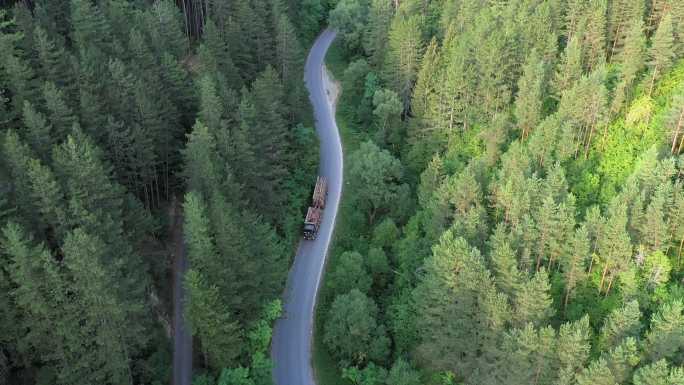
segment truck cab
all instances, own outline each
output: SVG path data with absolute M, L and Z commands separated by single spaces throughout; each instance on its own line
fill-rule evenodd
M 318 226 L 314 223 L 305 223 L 303 229 L 303 234 L 305 239 L 310 240 L 315 240 L 318 230 Z
M 319 229 L 322 217 L 322 212 L 325 207 L 327 192 L 327 182 L 324 177 L 318 176 L 312 199 L 312 205 L 308 208 L 303 227 L 303 235 L 306 240 L 315 240 Z

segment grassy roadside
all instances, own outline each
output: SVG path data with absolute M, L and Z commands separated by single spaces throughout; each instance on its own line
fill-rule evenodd
M 324 274 L 316 308 L 312 358 L 315 377 L 318 385 L 351 385 L 348 381 L 342 379 L 335 359 L 330 356 L 322 341 L 322 326 L 323 316 L 328 307 L 330 294 L 327 288 Z M 346 106 L 342 105 L 344 99 L 338 98 L 338 103 L 336 115 L 336 120 L 342 142 L 344 157 L 358 148 L 363 137 L 358 128 L 354 126 L 348 115 L 344 113 Z M 329 252 L 328 261 L 326 265 L 326 272 L 335 262 L 335 258 L 338 253 L 337 241 L 342 236 L 346 226 L 341 225 L 350 207 L 346 204 L 345 197 L 354 193 L 348 190 L 346 167 L 345 170 L 345 181 L 337 218 L 337 224 Z M 348 64 L 343 57 L 339 38 L 330 47 L 325 60 L 326 66 L 336 80 L 340 80 Z

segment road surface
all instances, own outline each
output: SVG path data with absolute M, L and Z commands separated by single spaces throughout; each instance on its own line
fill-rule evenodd
M 317 39 L 309 53 L 305 68 L 305 80 L 314 112 L 316 130 L 320 140 L 320 155 L 319 174 L 327 177 L 329 189 L 328 196 L 318 237 L 313 241 L 301 240 L 287 283 L 284 299 L 284 316 L 276 323 L 272 340 L 273 378 L 276 385 L 315 385 L 311 361 L 311 352 L 314 309 L 334 225 L 340 198 L 343 174 L 342 146 L 334 116 L 334 107 L 328 96 L 330 83 L 324 71 L 323 64 L 326 53 L 335 36 L 334 31 L 326 30 Z
M 185 291 L 183 283 L 183 277 L 187 269 L 188 265 L 186 254 L 186 247 L 183 235 L 183 219 L 181 206 L 174 197 L 172 205 L 171 229 L 171 234 L 174 246 L 174 260 L 173 279 L 174 283 L 173 298 L 174 307 L 173 318 L 173 339 L 174 343 L 173 358 L 173 385 L 191 385 L 192 375 L 192 337 L 184 321 L 184 316 L 183 305 L 185 297 Z

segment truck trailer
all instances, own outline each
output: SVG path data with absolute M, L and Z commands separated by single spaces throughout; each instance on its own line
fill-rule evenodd
M 308 208 L 303 227 L 303 235 L 306 240 L 315 240 L 317 236 L 322 218 L 323 210 L 325 206 L 327 194 L 327 180 L 323 177 L 319 176 L 315 185 L 312 200 L 312 205 Z

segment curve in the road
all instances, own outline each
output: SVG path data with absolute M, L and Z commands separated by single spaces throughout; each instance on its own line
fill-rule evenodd
M 305 68 L 305 80 L 313 108 L 317 133 L 320 141 L 320 156 L 319 175 L 327 177 L 329 189 L 328 196 L 318 237 L 313 241 L 301 240 L 295 260 L 288 277 L 287 286 L 284 297 L 285 301 L 283 318 L 276 322 L 272 341 L 273 378 L 276 385 L 315 385 L 311 359 L 314 311 L 318 292 L 332 235 L 341 193 L 343 174 L 343 159 L 341 142 L 335 119 L 334 108 L 327 96 L 328 77 L 324 73 L 324 59 L 327 51 L 336 35 L 334 31 L 326 29 L 316 40 L 308 55 Z

